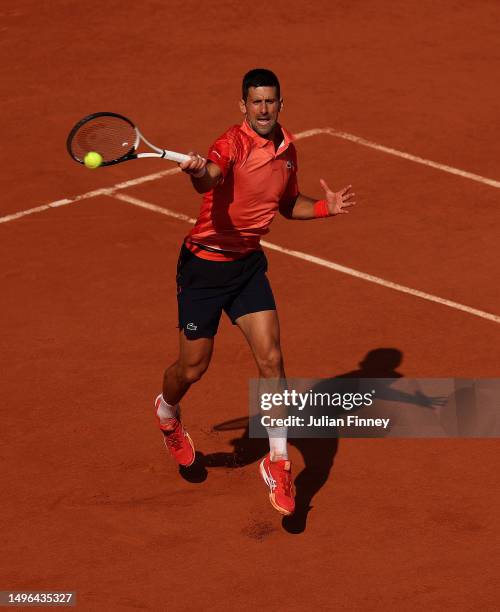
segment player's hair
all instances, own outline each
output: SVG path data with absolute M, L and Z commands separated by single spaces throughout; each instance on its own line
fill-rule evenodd
M 276 87 L 278 100 L 280 97 L 280 85 L 277 76 L 270 70 L 262 68 L 256 68 L 247 72 L 243 78 L 242 87 L 242 97 L 245 102 L 247 99 L 249 87 Z

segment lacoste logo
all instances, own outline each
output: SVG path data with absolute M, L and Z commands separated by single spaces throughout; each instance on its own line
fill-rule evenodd
M 190 322 L 186 325 L 186 329 L 194 331 L 198 330 L 197 329 L 197 325 L 194 325 L 196 324 Z

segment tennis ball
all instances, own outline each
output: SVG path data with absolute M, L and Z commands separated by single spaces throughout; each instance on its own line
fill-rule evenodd
M 92 169 L 98 168 L 102 164 L 103 160 L 102 156 L 98 153 L 93 151 L 87 153 L 84 158 L 84 164 L 87 168 Z

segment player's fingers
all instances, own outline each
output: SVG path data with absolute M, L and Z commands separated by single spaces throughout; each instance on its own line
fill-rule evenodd
M 192 168 L 192 166 L 196 161 L 196 153 L 192 151 L 191 150 L 188 154 L 190 158 L 190 159 L 184 161 L 179 164 L 179 167 L 183 170 L 187 170 L 191 168 Z
M 198 170 L 202 168 L 206 165 L 206 159 L 201 156 L 197 154 L 196 153 L 194 160 L 194 167 Z
M 342 195 L 346 194 L 352 187 L 352 185 L 349 185 L 347 186 L 341 190 Z
M 206 164 L 206 159 L 195 153 L 190 153 L 190 159 L 180 165 L 181 169 L 189 173 L 195 173 L 201 170 Z
M 343 200 L 346 201 L 355 197 L 355 193 L 351 192 L 349 193 L 348 193 L 343 196 Z

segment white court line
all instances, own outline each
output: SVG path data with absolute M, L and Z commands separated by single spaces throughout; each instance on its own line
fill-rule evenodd
M 0 223 L 4 223 L 10 221 L 20 218 L 24 216 L 44 211 L 53 208 L 104 195 L 112 195 L 115 191 L 124 189 L 147 182 L 157 180 L 161 178 L 181 172 L 179 168 L 175 167 L 167 170 L 147 175 L 126 181 L 118 183 L 110 187 L 101 188 L 84 193 L 73 197 L 53 202 L 30 209 L 11 214 L 0 218 Z
M 294 134 L 295 139 L 299 140 L 317 135 L 323 134 L 351 141 L 358 144 L 440 170 L 449 173 L 500 189 L 500 181 L 498 181 L 429 160 L 373 142 L 346 132 L 338 131 L 333 128 L 315 128 Z M 26 210 L 10 214 L 0 218 L 0 223 L 4 223 L 18 219 L 22 217 L 60 206 L 103 195 L 111 195 L 117 191 L 159 179 L 171 175 L 179 173 L 180 169 L 176 167 L 166 170 L 118 183 L 110 187 L 97 189 L 71 198 L 67 198 Z
M 61 206 L 72 203 L 74 201 L 70 199 L 63 199 L 44 205 L 11 214 L 0 218 L 0 223 L 4 223 L 10 221 L 29 215 L 47 210 L 53 208 Z
M 163 214 L 170 217 L 187 222 L 194 225 L 197 220 L 186 215 L 149 203 L 139 199 L 122 193 L 115 193 L 109 195 L 111 197 L 157 213 Z
M 358 136 L 330 128 L 326 128 L 325 130 L 321 131 L 310 130 L 304 134 L 311 136 L 320 133 L 327 133 L 332 136 L 351 141 L 357 144 L 364 146 L 383 152 L 436 169 L 465 178 L 491 186 L 491 187 L 500 188 L 500 181 L 488 178 L 450 166 L 436 162 L 405 152 L 378 144 Z
M 335 263 L 325 259 L 299 251 L 288 249 L 262 239 L 261 244 L 270 249 L 324 267 L 388 288 L 432 302 L 440 304 L 500 324 L 500 316 L 483 311 L 415 289 Z M 194 224 L 196 220 L 188 216 L 144 201 L 122 193 L 109 194 L 114 198 L 148 210 Z
M 388 147 L 349 133 L 336 130 L 333 128 L 316 128 L 299 133 L 294 137 L 297 139 L 305 138 L 317 135 L 327 135 L 346 140 L 410 161 L 433 168 L 494 187 L 500 189 L 500 181 L 489 178 L 430 160 L 402 151 Z
M 0 223 L 4 223 L 53 208 L 87 199 L 104 195 L 113 195 L 114 192 L 139 185 L 144 183 L 154 181 L 172 175 L 177 174 L 181 172 L 180 168 L 176 167 L 165 170 L 122 182 L 109 187 L 101 188 L 78 195 L 71 198 L 67 198 L 29 209 L 10 214 L 0 218 Z M 314 129 L 295 134 L 295 139 L 307 138 L 315 135 Z

